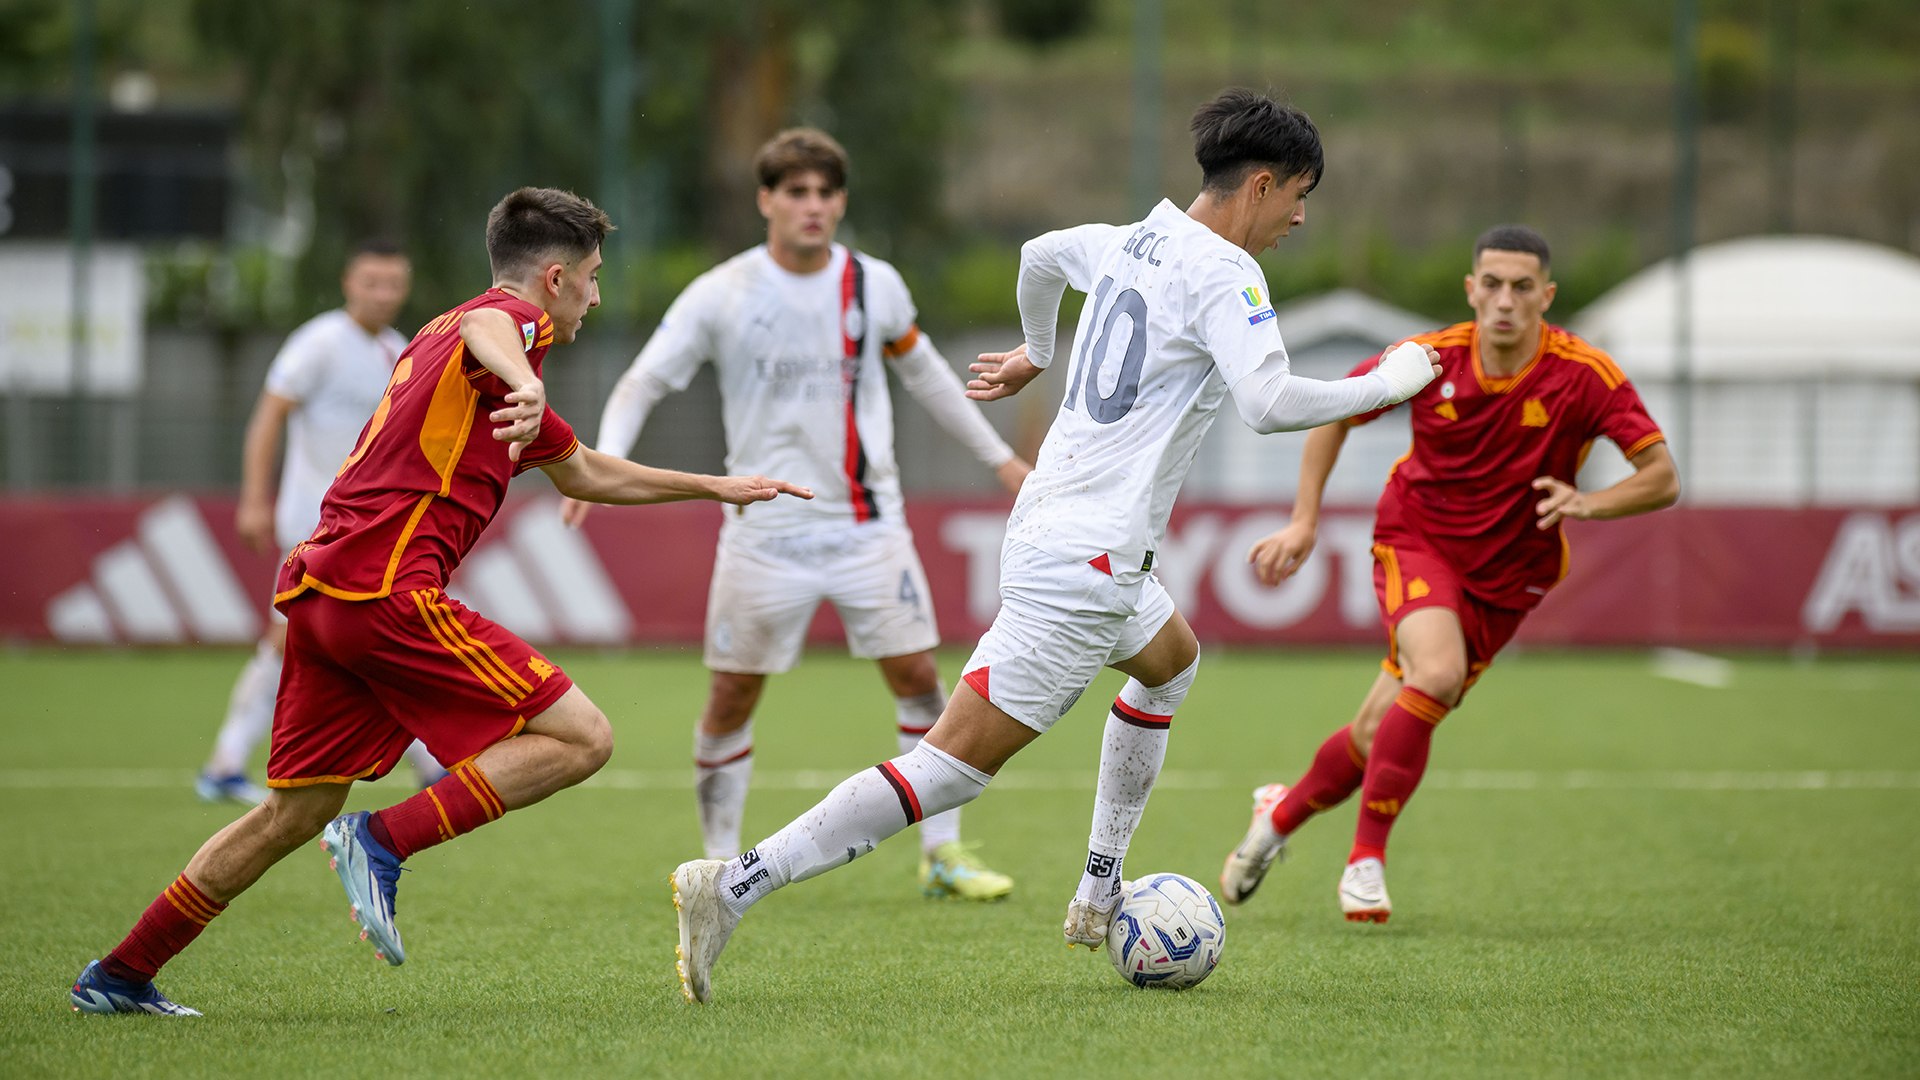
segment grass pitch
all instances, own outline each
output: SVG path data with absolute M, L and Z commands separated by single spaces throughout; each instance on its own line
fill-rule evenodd
M 1057 929 L 1083 854 L 1103 711 L 1119 683 L 1111 673 L 965 812 L 965 832 L 1020 883 L 1011 900 L 991 907 L 921 900 L 914 878 L 918 844 L 902 836 L 856 864 L 773 896 L 749 916 L 717 969 L 715 1003 L 690 1008 L 677 992 L 667 872 L 698 849 L 688 776 L 689 728 L 705 691 L 697 656 L 678 652 L 557 657 L 615 721 L 619 746 L 602 778 L 412 860 L 398 899 L 410 963 L 390 970 L 359 942 L 319 850 L 298 853 L 268 875 L 160 976 L 167 993 L 209 1015 L 184 1022 L 71 1014 L 64 989 L 84 963 L 112 946 L 202 840 L 235 814 L 196 802 L 189 788 L 242 659 L 240 652 L 72 653 L 4 653 L 8 757 L 0 767 L 0 1076 L 685 1074 L 689 1076 L 1062 1075 L 1152 1069 L 1224 1076 L 1638 1075 L 1920 1075 L 1920 870 L 1911 828 L 1920 802 L 1920 667 L 1909 660 L 1736 660 L 1724 689 L 1660 679 L 1644 656 L 1520 654 L 1504 658 L 1437 737 L 1428 781 L 1395 833 L 1389 880 L 1397 912 L 1384 928 L 1343 923 L 1333 893 L 1354 820 L 1351 803 L 1310 824 L 1249 906 L 1229 910 L 1225 959 L 1206 985 L 1182 994 L 1135 991 L 1097 957 L 1064 948 Z M 1174 869 L 1214 886 L 1221 857 L 1243 830 L 1252 786 L 1296 778 L 1327 731 L 1348 719 L 1375 670 L 1369 654 L 1231 654 L 1214 650 L 1176 723 L 1166 768 L 1128 861 L 1132 873 Z M 749 843 L 801 812 L 843 775 L 893 754 L 892 710 L 872 666 L 821 652 L 772 684 L 756 724 L 758 783 L 748 808 Z M 405 795 L 404 775 L 359 790 L 350 806 L 383 806 Z

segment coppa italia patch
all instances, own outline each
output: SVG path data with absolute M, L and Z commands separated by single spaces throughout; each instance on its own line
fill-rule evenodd
M 1270 307 L 1265 306 L 1265 301 L 1258 286 L 1250 286 L 1240 290 L 1239 294 L 1243 301 L 1251 308 L 1256 309 L 1248 318 L 1249 325 L 1257 325 L 1267 320 L 1275 317 L 1275 311 Z
M 524 322 L 520 326 L 523 337 L 523 351 L 530 351 L 535 341 L 536 327 L 536 322 Z

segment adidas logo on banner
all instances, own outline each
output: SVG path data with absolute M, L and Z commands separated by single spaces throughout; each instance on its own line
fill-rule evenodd
M 631 631 L 631 613 L 590 544 L 580 531 L 568 528 L 560 521 L 556 500 L 545 498 L 522 502 L 503 534 L 481 542 L 455 572 L 446 592 L 475 610 L 530 641 L 593 644 L 625 644 Z
M 141 514 L 135 536 L 113 546 L 94 560 L 91 578 L 56 595 L 47 605 L 46 621 L 56 640 L 79 643 L 181 643 L 246 643 L 258 638 L 266 597 L 249 598 L 198 510 L 188 498 L 175 495 Z

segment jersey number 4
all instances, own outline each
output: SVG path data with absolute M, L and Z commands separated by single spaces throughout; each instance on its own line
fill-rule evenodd
M 1136 403 L 1146 348 L 1147 309 L 1144 297 L 1136 289 L 1128 288 L 1107 300 L 1115 279 L 1106 275 L 1098 284 L 1093 301 L 1093 317 L 1088 323 L 1090 331 L 1082 343 L 1073 381 L 1064 401 L 1065 408 L 1075 409 L 1084 382 L 1086 413 L 1097 422 L 1110 425 L 1125 416 Z M 1099 374 L 1111 345 L 1117 323 L 1124 314 L 1131 323 L 1126 348 L 1112 393 L 1103 396 L 1098 392 Z

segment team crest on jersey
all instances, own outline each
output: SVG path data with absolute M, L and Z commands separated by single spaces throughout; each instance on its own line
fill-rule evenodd
M 535 322 L 525 322 L 520 325 L 523 341 L 523 351 L 530 351 L 535 341 L 537 327 Z
M 865 329 L 865 317 L 863 307 L 856 304 L 847 306 L 843 319 L 843 332 L 848 340 L 859 341 L 864 337 Z

